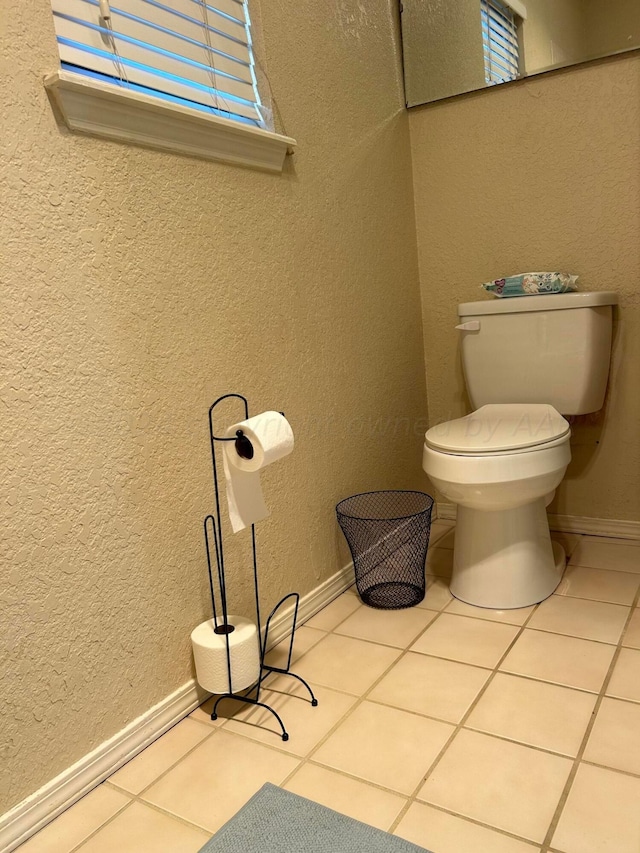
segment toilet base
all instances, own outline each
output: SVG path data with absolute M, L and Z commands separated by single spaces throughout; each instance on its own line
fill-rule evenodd
M 452 574 L 450 590 L 457 599 L 475 606 L 494 609 L 516 609 L 536 604 L 552 594 L 561 580 L 566 564 L 566 556 L 560 544 L 551 542 L 544 498 L 517 508 L 489 512 L 458 506 Z

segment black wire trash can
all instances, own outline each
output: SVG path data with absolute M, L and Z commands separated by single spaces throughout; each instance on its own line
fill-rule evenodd
M 357 590 L 362 601 L 369 606 L 381 609 L 400 609 L 414 606 L 424 599 L 425 591 L 425 565 L 430 533 L 433 497 L 418 491 L 387 490 L 358 494 L 343 500 L 336 505 L 337 518 L 349 546 L 353 559 Z

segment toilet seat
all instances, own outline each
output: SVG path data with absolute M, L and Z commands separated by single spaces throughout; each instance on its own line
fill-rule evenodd
M 450 455 L 478 457 L 528 453 L 565 443 L 570 435 L 570 425 L 552 406 L 545 404 L 489 404 L 464 417 L 437 425 L 428 430 L 425 437 L 426 446 L 434 451 Z

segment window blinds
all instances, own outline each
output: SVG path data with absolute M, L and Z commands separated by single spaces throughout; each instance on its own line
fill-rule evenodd
M 485 79 L 489 85 L 506 82 L 517 78 L 519 71 L 519 50 L 516 26 L 513 11 L 507 6 L 497 0 L 481 0 L 481 12 L 485 70 Z
M 56 33 L 62 65 L 70 70 L 93 74 L 114 83 L 226 117 L 264 127 L 256 83 L 250 33 L 250 23 L 245 1 L 239 0 L 165 0 L 110 0 L 52 0 Z

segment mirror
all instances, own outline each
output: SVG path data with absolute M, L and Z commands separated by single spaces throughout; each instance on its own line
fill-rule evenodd
M 401 0 L 401 14 L 406 101 L 408 107 L 418 105 L 640 47 L 640 0 Z

